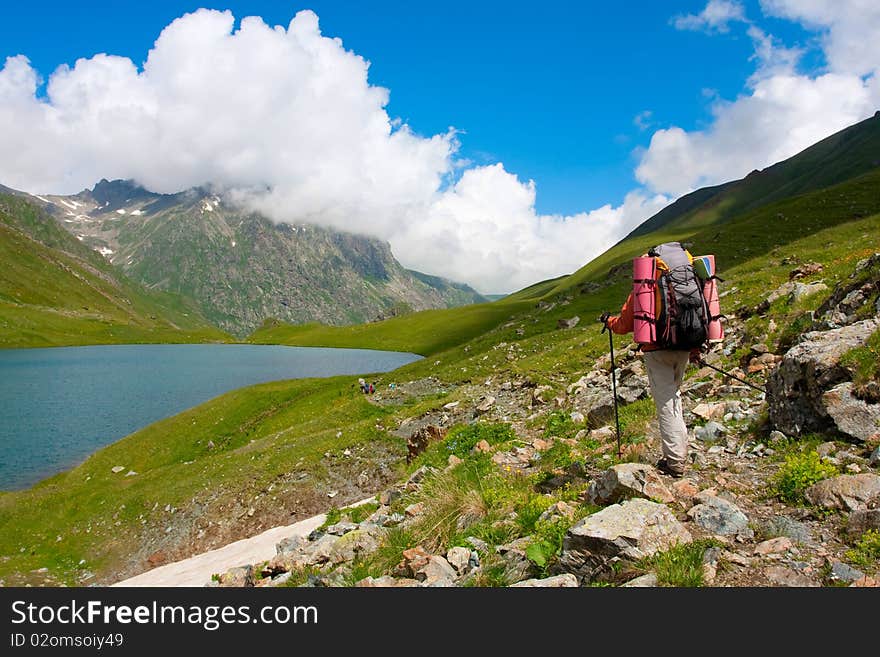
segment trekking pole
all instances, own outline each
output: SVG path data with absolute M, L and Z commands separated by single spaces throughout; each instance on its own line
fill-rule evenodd
M 603 334 L 607 329 L 609 336 L 610 357 L 611 365 L 611 374 L 613 398 L 613 402 L 615 418 L 617 446 L 617 452 L 618 460 L 621 456 L 621 443 L 617 396 L 616 389 L 615 364 L 613 346 L 613 332 L 608 328 L 607 321 L 607 316 L 603 315 L 602 319 L 603 323 Z
M 699 364 L 714 370 L 732 378 L 760 392 L 766 393 L 766 388 L 759 387 L 731 373 L 725 371 L 719 368 L 714 366 L 707 363 L 700 357 Z

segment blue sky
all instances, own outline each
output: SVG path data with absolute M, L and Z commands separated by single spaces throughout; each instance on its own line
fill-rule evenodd
M 161 30 L 175 18 L 201 7 L 232 10 L 237 19 L 256 14 L 272 25 L 287 25 L 297 10 L 311 8 L 319 15 L 323 34 L 341 38 L 345 46 L 371 61 L 370 82 L 391 89 L 389 113 L 406 121 L 420 134 L 436 134 L 452 126 L 462 131 L 462 155 L 480 164 L 502 160 L 509 171 L 536 182 L 538 212 L 568 214 L 609 203 L 618 204 L 635 184 L 633 149 L 647 146 L 652 132 L 633 123 L 636 115 L 650 110 L 649 126 L 695 128 L 709 120 L 706 89 L 734 99 L 753 70 L 750 41 L 740 31 L 720 40 L 701 33 L 676 30 L 670 20 L 674 15 L 700 12 L 704 2 L 478 2 L 181 2 L 160 0 L 149 2 L 85 2 L 18 3 L 3 10 L 8 19 L 0 26 L 1 58 L 24 53 L 45 79 L 58 65 L 101 52 L 127 56 L 140 66 Z M 787 39 L 804 39 L 804 33 L 793 23 L 777 21 Z
M 508 292 L 579 268 L 680 195 L 700 187 L 732 180 L 791 156 L 836 131 L 872 115 L 880 105 L 880 2 L 857 0 L 701 0 L 682 2 L 350 2 L 81 2 L 10 4 L 0 29 L 0 119 L 16 128 L 0 132 L 0 183 L 34 193 L 75 193 L 102 178 L 131 178 L 153 190 L 166 193 L 208 183 L 277 221 L 318 223 L 385 239 L 403 265 L 466 282 L 485 293 Z

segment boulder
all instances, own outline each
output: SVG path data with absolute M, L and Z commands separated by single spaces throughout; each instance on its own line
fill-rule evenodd
M 749 526 L 748 518 L 736 505 L 723 498 L 711 494 L 707 491 L 704 491 L 693 498 L 698 503 L 688 511 L 688 515 L 694 522 L 707 531 L 719 535 L 738 535 L 751 536 L 753 533 Z
M 219 577 L 219 587 L 252 587 L 255 585 L 254 570 L 252 564 L 238 567 L 232 568 Z
M 414 458 L 426 450 L 430 443 L 442 440 L 446 434 L 446 430 L 434 425 L 428 425 L 413 432 L 407 440 L 407 463 L 411 462 Z
M 512 587 L 547 588 L 556 588 L 577 587 L 578 583 L 577 578 L 573 575 L 569 573 L 553 576 L 541 579 L 530 579 L 518 582 L 512 585 Z
M 625 463 L 616 465 L 601 473 L 597 479 L 592 482 L 587 492 L 587 500 L 593 504 L 605 505 L 614 503 L 633 497 L 658 500 L 664 503 L 674 501 L 674 496 L 664 484 L 658 472 L 651 466 L 639 463 Z
M 306 545 L 306 541 L 301 535 L 295 535 L 283 539 L 276 544 L 276 554 L 290 554 L 298 551 Z
M 337 564 L 354 560 L 357 556 L 374 552 L 379 546 L 383 531 L 374 526 L 368 526 L 346 533 L 333 543 L 328 553 L 328 561 Z
M 488 412 L 492 407 L 496 401 L 495 397 L 490 395 L 486 395 L 480 402 L 476 407 L 477 414 L 482 414 Z
M 859 537 L 867 531 L 872 530 L 880 531 L 880 507 L 873 509 L 863 509 L 852 511 L 849 515 L 847 523 L 847 533 L 854 538 Z
M 658 579 L 656 573 L 648 573 L 646 574 L 635 578 L 621 585 L 621 587 L 646 588 L 658 587 Z
M 851 374 L 840 363 L 841 356 L 852 348 L 862 346 L 870 335 L 880 327 L 880 320 L 869 319 L 836 329 L 806 333 L 799 342 L 786 353 L 778 366 L 772 372 L 767 383 L 767 397 L 769 418 L 772 424 L 795 436 L 804 433 L 827 431 L 834 423 L 826 408 L 823 398 L 826 392 L 836 385 L 849 379 Z
M 346 534 L 359 528 L 358 524 L 347 521 L 342 521 L 326 527 L 325 533 L 340 536 Z
M 615 563 L 621 561 L 636 561 L 679 544 L 692 542 L 692 536 L 665 505 L 638 498 L 610 506 L 581 520 L 567 531 L 558 565 L 565 572 L 572 572 L 586 582 L 598 577 L 612 573 Z
M 755 546 L 754 551 L 756 555 L 766 556 L 766 555 L 784 552 L 791 548 L 793 544 L 792 540 L 787 537 L 777 537 L 762 542 Z
M 866 473 L 855 475 L 841 475 L 820 481 L 807 489 L 804 494 L 808 502 L 818 507 L 851 511 L 867 509 L 872 504 L 880 501 L 880 476 Z
M 859 580 L 865 577 L 864 573 L 838 560 L 833 560 L 830 565 L 829 579 L 835 582 L 840 582 L 850 584 Z
M 427 563 L 415 571 L 415 578 L 422 582 L 423 586 L 433 587 L 442 586 L 452 586 L 458 575 L 456 571 L 445 558 L 435 555 L 431 555 L 428 559 Z
M 415 574 L 424 568 L 428 563 L 431 555 L 420 546 L 404 550 L 402 554 L 402 560 L 395 569 L 395 573 L 405 577 L 415 577 Z
M 838 385 L 824 393 L 822 397 L 822 402 L 827 413 L 831 418 L 838 431 L 852 438 L 864 441 L 880 430 L 880 404 L 868 403 L 853 396 L 853 384 L 849 381 Z
M 705 420 L 715 420 L 720 419 L 724 416 L 726 407 L 725 403 L 700 403 L 691 410 L 693 414 Z
M 532 389 L 531 400 L 531 406 L 546 404 L 547 402 L 545 396 L 553 390 L 549 385 L 542 385 Z
M 528 536 L 519 538 L 507 544 L 496 547 L 496 552 L 506 564 L 506 575 L 509 581 L 519 581 L 528 578 L 532 573 L 533 568 L 532 563 L 526 555 L 526 551 L 533 542 L 533 538 Z
M 464 547 L 457 546 L 449 549 L 446 555 L 446 559 L 451 566 L 456 570 L 459 575 L 463 574 L 468 570 L 471 554 L 471 550 Z
M 786 516 L 779 516 L 777 515 L 770 518 L 763 526 L 763 531 L 765 535 L 780 537 L 786 537 L 798 543 L 806 545 L 814 545 L 815 543 L 810 529 L 806 524 L 792 519 Z
M 582 413 L 586 416 L 588 424 L 592 427 L 601 427 L 614 419 L 614 400 L 609 385 L 609 389 L 599 388 L 590 388 L 579 398 L 578 405 Z
M 701 442 L 716 442 L 720 440 L 723 435 L 727 430 L 725 426 L 715 421 L 711 421 L 702 426 L 697 426 L 694 430 L 694 437 Z
M 579 316 L 575 316 L 570 318 L 560 318 L 557 322 L 557 329 L 569 329 L 573 328 L 579 324 L 580 318 Z

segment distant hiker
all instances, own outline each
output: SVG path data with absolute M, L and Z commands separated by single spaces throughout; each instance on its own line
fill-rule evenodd
M 364 379 L 359 377 L 358 382 L 360 390 L 363 394 L 366 394 L 368 390 L 367 385 Z
M 369 385 L 369 394 L 373 394 L 375 391 L 374 384 L 371 382 Z
M 700 363 L 701 347 L 721 329 L 710 324 L 719 322 L 719 317 L 710 314 L 705 291 L 711 278 L 711 291 L 715 293 L 714 270 L 702 278 L 694 271 L 694 257 L 677 242 L 659 245 L 634 261 L 634 286 L 617 317 L 605 312 L 599 319 L 616 334 L 634 333 L 644 355 L 651 393 L 655 403 L 662 446 L 662 457 L 656 465 L 660 471 L 677 478 L 683 475 L 687 459 L 688 433 L 683 416 L 680 388 L 688 362 Z

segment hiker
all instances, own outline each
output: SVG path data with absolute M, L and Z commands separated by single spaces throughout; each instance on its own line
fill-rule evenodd
M 644 342 L 639 345 L 643 352 L 651 393 L 655 403 L 662 446 L 662 457 L 655 466 L 662 472 L 676 478 L 683 477 L 687 458 L 688 442 L 688 431 L 683 416 L 680 388 L 688 362 L 700 363 L 701 357 L 701 346 L 684 347 L 659 343 L 661 332 L 658 328 L 653 342 Z M 598 319 L 614 333 L 625 334 L 634 332 L 634 293 L 631 291 L 618 316 L 613 316 L 606 312 Z M 669 259 L 671 263 L 690 262 L 692 256 L 677 243 L 658 246 L 640 257 L 657 256 L 658 250 L 668 246 L 662 257 Z
M 369 385 L 369 394 L 373 394 L 375 391 L 374 385 L 372 381 Z
M 359 378 L 358 383 L 360 390 L 363 394 L 367 394 L 368 389 L 365 381 L 363 378 Z

